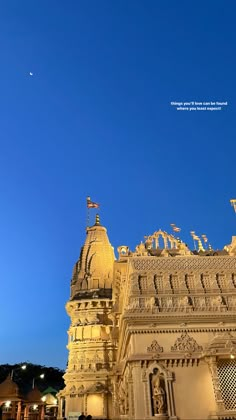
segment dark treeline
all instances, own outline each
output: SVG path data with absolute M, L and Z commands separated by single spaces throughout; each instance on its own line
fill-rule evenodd
M 57 368 L 43 366 L 25 362 L 14 364 L 15 365 L 6 364 L 0 365 L 0 383 L 4 381 L 7 377 L 13 373 L 13 381 L 17 383 L 22 393 L 26 393 L 32 389 L 32 384 L 34 379 L 35 386 L 42 392 L 49 387 L 59 390 L 64 387 L 64 381 L 63 379 L 64 371 Z M 24 370 L 20 367 L 24 365 L 28 366 Z M 44 377 L 42 380 L 39 376 L 44 373 Z

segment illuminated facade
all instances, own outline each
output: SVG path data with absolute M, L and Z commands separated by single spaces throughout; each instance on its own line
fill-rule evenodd
M 95 225 L 87 230 L 86 240 L 74 269 L 71 285 L 71 295 L 66 307 L 71 320 L 68 348 L 69 352 L 68 365 L 65 377 L 66 388 L 59 394 L 61 408 L 65 400 L 65 412 L 60 411 L 59 416 L 72 417 L 78 413 L 90 414 L 97 418 L 122 419 L 141 419 L 178 420 L 236 418 L 236 237 L 232 237 L 232 243 L 221 251 L 205 250 L 198 240 L 198 251 L 192 251 L 182 242 L 165 232 L 159 231 L 148 237 L 132 253 L 126 245 L 118 248 L 119 258 L 115 260 L 113 249 L 109 242 L 105 228 L 101 226 L 97 216 Z

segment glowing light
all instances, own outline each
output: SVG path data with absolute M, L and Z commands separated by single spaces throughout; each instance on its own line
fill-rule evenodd
M 10 374 L 12 381 L 13 379 L 14 371 L 22 369 L 23 370 L 25 370 L 27 367 L 27 365 L 25 364 L 17 368 L 13 369 L 12 368 L 11 374 L 11 376 Z
M 235 357 L 232 353 L 230 356 L 231 359 L 235 359 Z
M 11 401 L 6 401 L 5 404 L 6 407 L 10 407 L 11 403 Z
M 39 405 L 35 404 L 33 406 L 33 410 L 37 410 L 38 406 Z
M 44 396 L 40 399 L 44 402 L 46 401 L 46 396 Z

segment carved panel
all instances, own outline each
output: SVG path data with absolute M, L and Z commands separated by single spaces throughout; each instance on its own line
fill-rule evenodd
M 177 351 L 184 352 L 193 352 L 202 351 L 202 346 L 199 346 L 194 338 L 188 335 L 187 332 L 185 332 L 181 334 L 181 335 L 176 341 L 174 345 L 174 346 L 171 347 L 171 351 L 173 352 Z
M 150 346 L 148 347 L 147 348 L 147 352 L 153 352 L 158 353 L 163 352 L 163 347 L 160 346 L 156 340 L 153 340 Z

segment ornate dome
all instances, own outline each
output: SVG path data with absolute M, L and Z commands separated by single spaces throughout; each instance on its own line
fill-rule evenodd
M 27 400 L 33 403 L 38 403 L 42 404 L 42 400 L 41 399 L 43 395 L 36 386 L 35 388 L 31 389 L 27 395 Z
M 19 398 L 20 394 L 18 385 L 12 380 L 10 375 L 8 375 L 8 376 L 0 385 L 0 397 L 8 397 L 8 399 L 12 398 L 13 399 Z
M 80 257 L 74 267 L 71 285 L 71 299 L 72 299 L 79 294 L 85 295 L 87 291 L 106 289 L 111 289 L 112 285 L 111 284 L 112 280 L 113 264 L 115 259 L 113 247 L 110 244 L 106 228 L 100 225 L 100 221 L 97 214 L 95 225 L 87 229 L 87 236 L 84 245 L 81 250 Z

